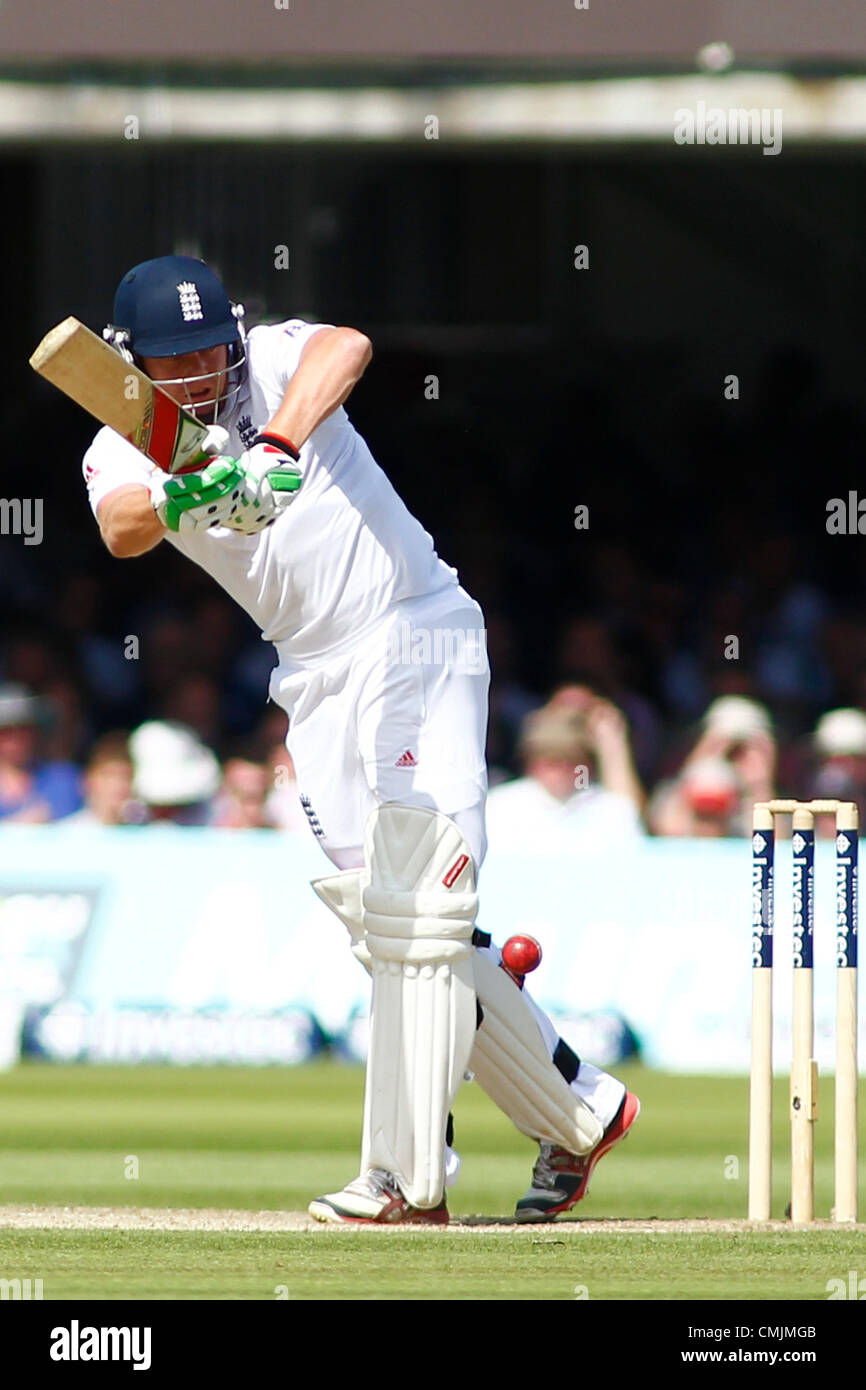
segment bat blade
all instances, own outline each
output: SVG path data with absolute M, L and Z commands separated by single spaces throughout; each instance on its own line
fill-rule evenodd
M 203 448 L 207 426 L 183 409 L 136 366 L 125 361 L 116 350 L 74 317 L 69 317 L 47 333 L 29 359 L 32 368 L 101 422 L 109 426 L 166 472 L 175 473 L 206 460 Z

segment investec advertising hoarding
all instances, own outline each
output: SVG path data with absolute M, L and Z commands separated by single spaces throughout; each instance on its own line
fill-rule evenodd
M 350 953 L 345 928 L 316 898 L 308 882 L 330 868 L 311 835 L 160 828 L 97 831 L 56 827 L 4 827 L 0 841 L 0 1009 L 7 1020 L 19 1011 L 35 1051 L 58 1059 L 289 1062 L 311 1055 L 326 1040 L 357 1034 L 369 1000 L 369 979 Z M 598 1017 L 600 1040 L 612 1017 L 624 1019 L 637 1037 L 647 1063 L 675 1071 L 747 1072 L 749 1062 L 751 841 L 647 840 L 609 853 L 489 854 L 481 872 L 479 925 L 500 943 L 510 934 L 527 931 L 541 941 L 545 958 L 528 987 L 545 1006 L 568 1015 Z M 816 852 L 816 1054 L 822 1070 L 832 1070 L 834 1013 L 834 858 L 832 841 L 821 841 Z M 776 976 L 778 1058 L 790 1056 L 791 937 L 790 844 L 777 850 Z

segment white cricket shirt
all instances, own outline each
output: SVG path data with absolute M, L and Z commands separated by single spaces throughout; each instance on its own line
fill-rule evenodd
M 359 638 L 401 600 L 459 588 L 457 573 L 437 556 L 431 536 L 409 512 L 340 406 L 314 431 L 301 449 L 302 488 L 274 525 L 251 537 L 220 527 L 192 534 L 166 533 L 165 539 L 210 574 L 259 626 L 265 639 L 279 645 L 281 664 L 305 669 L 358 644 Z M 275 412 L 296 369 L 305 343 L 324 325 L 293 319 L 278 325 L 253 327 L 247 338 L 247 377 L 229 413 L 218 420 L 230 433 L 228 452 L 238 458 Z M 120 486 L 137 483 L 147 486 L 156 467 L 116 432 L 105 426 L 98 432 L 84 458 L 83 470 L 94 515 L 104 497 Z

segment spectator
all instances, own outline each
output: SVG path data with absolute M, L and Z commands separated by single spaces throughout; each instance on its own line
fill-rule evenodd
M 605 762 L 586 715 L 569 708 L 546 706 L 525 718 L 518 751 L 525 775 L 491 790 L 487 804 L 487 830 L 492 852 L 547 847 L 566 851 L 582 845 L 615 844 L 640 836 L 642 828 L 638 809 L 631 795 L 605 787 L 600 775 Z M 625 722 L 614 731 L 606 709 L 600 723 L 607 722 L 604 738 L 622 737 Z
M 86 699 L 79 684 L 69 676 L 52 680 L 41 692 L 42 702 L 48 713 L 40 737 L 40 746 L 46 759 L 74 763 L 82 762 L 84 752 L 91 744 L 93 736 Z
M 661 786 L 653 797 L 650 810 L 650 829 L 655 835 L 690 837 L 728 837 L 739 833 L 741 785 L 733 766 L 722 757 L 702 757 L 687 762 L 676 781 Z
M 764 534 L 759 544 L 746 550 L 745 557 L 756 607 L 754 670 L 756 688 L 761 695 L 774 703 L 778 715 L 782 708 L 818 707 L 828 698 L 830 674 L 825 663 L 820 640 L 823 625 L 828 613 L 828 602 L 821 590 L 802 576 L 802 551 L 797 539 L 789 530 Z
M 126 733 L 108 733 L 95 741 L 84 772 L 84 808 L 64 819 L 64 824 L 86 826 L 114 826 L 140 823 L 144 815 L 144 808 L 133 800 L 133 765 Z
M 202 825 L 208 822 L 212 800 L 220 785 L 220 767 L 215 755 L 185 725 L 167 721 L 146 721 L 131 734 L 130 745 L 134 768 L 133 789 L 137 798 L 144 803 L 152 822 L 172 822 L 179 825 Z
M 0 685 L 0 821 L 42 824 L 68 815 L 81 806 L 80 774 L 74 766 L 64 761 L 43 760 L 38 756 L 39 718 L 45 707 L 26 687 L 15 684 Z
M 762 704 L 742 696 L 728 695 L 713 701 L 705 714 L 701 734 L 675 777 L 657 787 L 650 805 L 649 820 L 651 832 L 660 835 L 741 835 L 751 833 L 753 803 L 773 799 L 775 792 L 776 746 L 769 714 Z
M 828 712 L 818 721 L 812 741 L 816 761 L 808 787 L 808 798 L 854 801 L 862 808 L 866 803 L 866 713 L 856 708 L 842 708 Z M 831 837 L 836 833 L 832 817 L 817 817 L 816 822 L 816 834 Z
M 224 761 L 221 787 L 216 799 L 212 823 L 220 828 L 245 829 L 273 828 L 274 823 L 271 819 L 267 808 L 268 794 L 272 787 L 268 768 L 256 761 L 243 750 Z
M 88 694 L 87 705 L 89 713 L 105 714 L 113 723 L 135 722 L 135 707 L 139 686 L 139 662 L 132 657 L 126 641 L 128 627 L 119 632 L 106 613 L 114 592 L 93 572 L 75 571 L 67 576 L 56 604 L 55 619 L 74 652 L 76 669 Z
M 621 646 L 617 645 L 604 623 L 593 617 L 582 616 L 570 619 L 561 632 L 558 646 L 557 683 L 585 685 L 612 701 L 627 719 L 635 762 L 642 777 L 648 778 L 652 775 L 657 755 L 659 736 L 659 722 L 651 702 L 633 687 L 626 675 L 626 663 Z
M 266 706 L 258 721 L 253 737 L 255 745 L 261 752 L 263 757 L 277 744 L 285 744 L 288 730 L 288 720 L 285 712 L 270 701 Z M 273 766 L 273 760 L 267 759 L 269 766 Z
M 28 693 L 39 696 L 49 682 L 60 677 L 68 666 L 68 653 L 62 653 L 62 643 L 60 635 L 38 626 L 35 620 L 21 631 L 13 632 L 5 652 L 4 669 L 9 683 L 24 686 Z
M 565 685 L 558 688 L 549 701 L 548 708 L 569 710 L 583 717 L 595 757 L 596 771 L 601 786 L 607 790 L 631 798 L 638 812 L 643 813 L 646 797 L 631 754 L 626 718 L 612 701 L 603 698 L 587 686 Z
M 190 672 L 182 677 L 167 691 L 158 711 L 161 718 L 169 722 L 182 724 L 194 731 L 198 738 L 209 746 L 219 747 L 220 736 L 223 726 L 221 706 L 222 694 L 220 687 L 214 678 L 200 672 Z
M 147 709 L 159 708 L 163 702 L 186 676 L 193 671 L 191 626 L 189 621 L 170 614 L 160 614 L 147 624 L 141 638 L 141 652 L 140 673 L 144 687 L 144 702 Z M 136 629 L 132 624 L 130 632 L 135 633 Z

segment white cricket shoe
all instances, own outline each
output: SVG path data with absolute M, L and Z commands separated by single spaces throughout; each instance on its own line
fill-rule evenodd
M 324 1195 L 310 1203 L 308 1211 L 317 1220 L 330 1223 L 407 1223 L 445 1225 L 450 1221 L 444 1198 L 436 1208 L 424 1209 L 411 1206 L 402 1193 L 393 1174 L 381 1169 L 372 1169 L 349 1183 L 341 1192 Z

